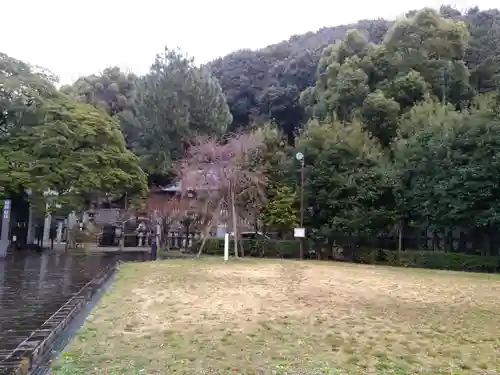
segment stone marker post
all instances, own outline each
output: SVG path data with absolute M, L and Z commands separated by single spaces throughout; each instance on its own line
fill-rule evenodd
M 63 224 L 63 222 L 62 221 L 58 221 L 57 224 L 57 233 L 56 238 L 57 244 L 61 244 L 62 240 Z
M 4 205 L 2 215 L 2 222 L 0 240 L 0 259 L 6 257 L 7 251 L 9 244 L 10 222 L 11 200 L 4 200 Z
M 46 210 L 44 223 L 43 232 L 43 240 L 42 247 L 47 246 L 50 242 L 50 232 L 52 220 L 52 216 L 49 209 L 49 204 L 46 205 Z

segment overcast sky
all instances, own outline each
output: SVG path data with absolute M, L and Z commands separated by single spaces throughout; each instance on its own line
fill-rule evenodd
M 348 23 L 365 18 L 394 18 L 409 10 L 426 6 L 437 7 L 449 1 L 425 0 L 403 1 L 393 0 L 357 0 L 345 1 L 323 0 L 292 1 L 278 0 L 250 0 L 246 1 L 224 0 L 9 0 L 2 0 L 2 36 L 0 40 L 0 51 L 19 59 L 48 68 L 61 77 L 61 83 L 70 83 L 80 76 L 98 72 L 108 66 L 116 65 L 139 74 L 146 72 L 153 60 L 156 53 L 161 52 L 164 46 L 179 47 L 201 63 L 242 48 L 258 48 L 287 39 L 292 35 L 316 30 L 322 27 Z M 454 7 L 461 10 L 477 5 L 482 9 L 498 6 L 497 0 L 458 0 L 453 3 Z

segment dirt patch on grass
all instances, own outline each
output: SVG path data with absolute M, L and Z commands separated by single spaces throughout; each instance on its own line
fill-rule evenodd
M 500 339 L 497 328 L 500 324 L 500 278 L 494 276 L 329 263 L 286 261 L 240 261 L 224 264 L 217 260 L 183 260 L 127 265 L 121 269 L 116 283 L 87 321 L 58 363 L 58 373 L 86 374 L 92 369 L 98 374 L 278 374 L 495 374 L 500 373 Z

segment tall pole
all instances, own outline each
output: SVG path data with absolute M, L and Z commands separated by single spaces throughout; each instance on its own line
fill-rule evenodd
M 299 255 L 300 259 L 304 259 L 303 241 L 304 232 L 303 234 L 304 209 L 304 154 L 301 152 L 296 152 L 295 159 L 301 163 L 301 167 L 300 176 L 301 174 L 300 183 L 300 229 L 299 234 L 295 234 L 296 237 L 300 237 L 299 250 Z
M 303 224 L 304 218 L 304 159 L 302 159 L 301 162 L 301 183 L 300 204 L 300 224 L 301 228 L 304 228 Z M 304 259 L 303 242 L 303 238 L 301 238 L 300 241 L 300 259 Z

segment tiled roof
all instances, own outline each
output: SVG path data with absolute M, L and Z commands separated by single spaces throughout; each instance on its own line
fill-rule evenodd
M 188 180 L 194 185 L 186 188 L 189 190 L 193 190 L 197 191 L 202 190 L 213 189 L 217 189 L 219 186 L 220 173 L 214 168 L 212 168 L 205 170 L 201 170 L 197 172 L 197 175 L 189 176 L 190 177 L 183 180 Z M 158 190 L 166 192 L 181 192 L 184 188 L 182 178 L 181 180 L 173 184 L 166 187 L 162 187 Z

